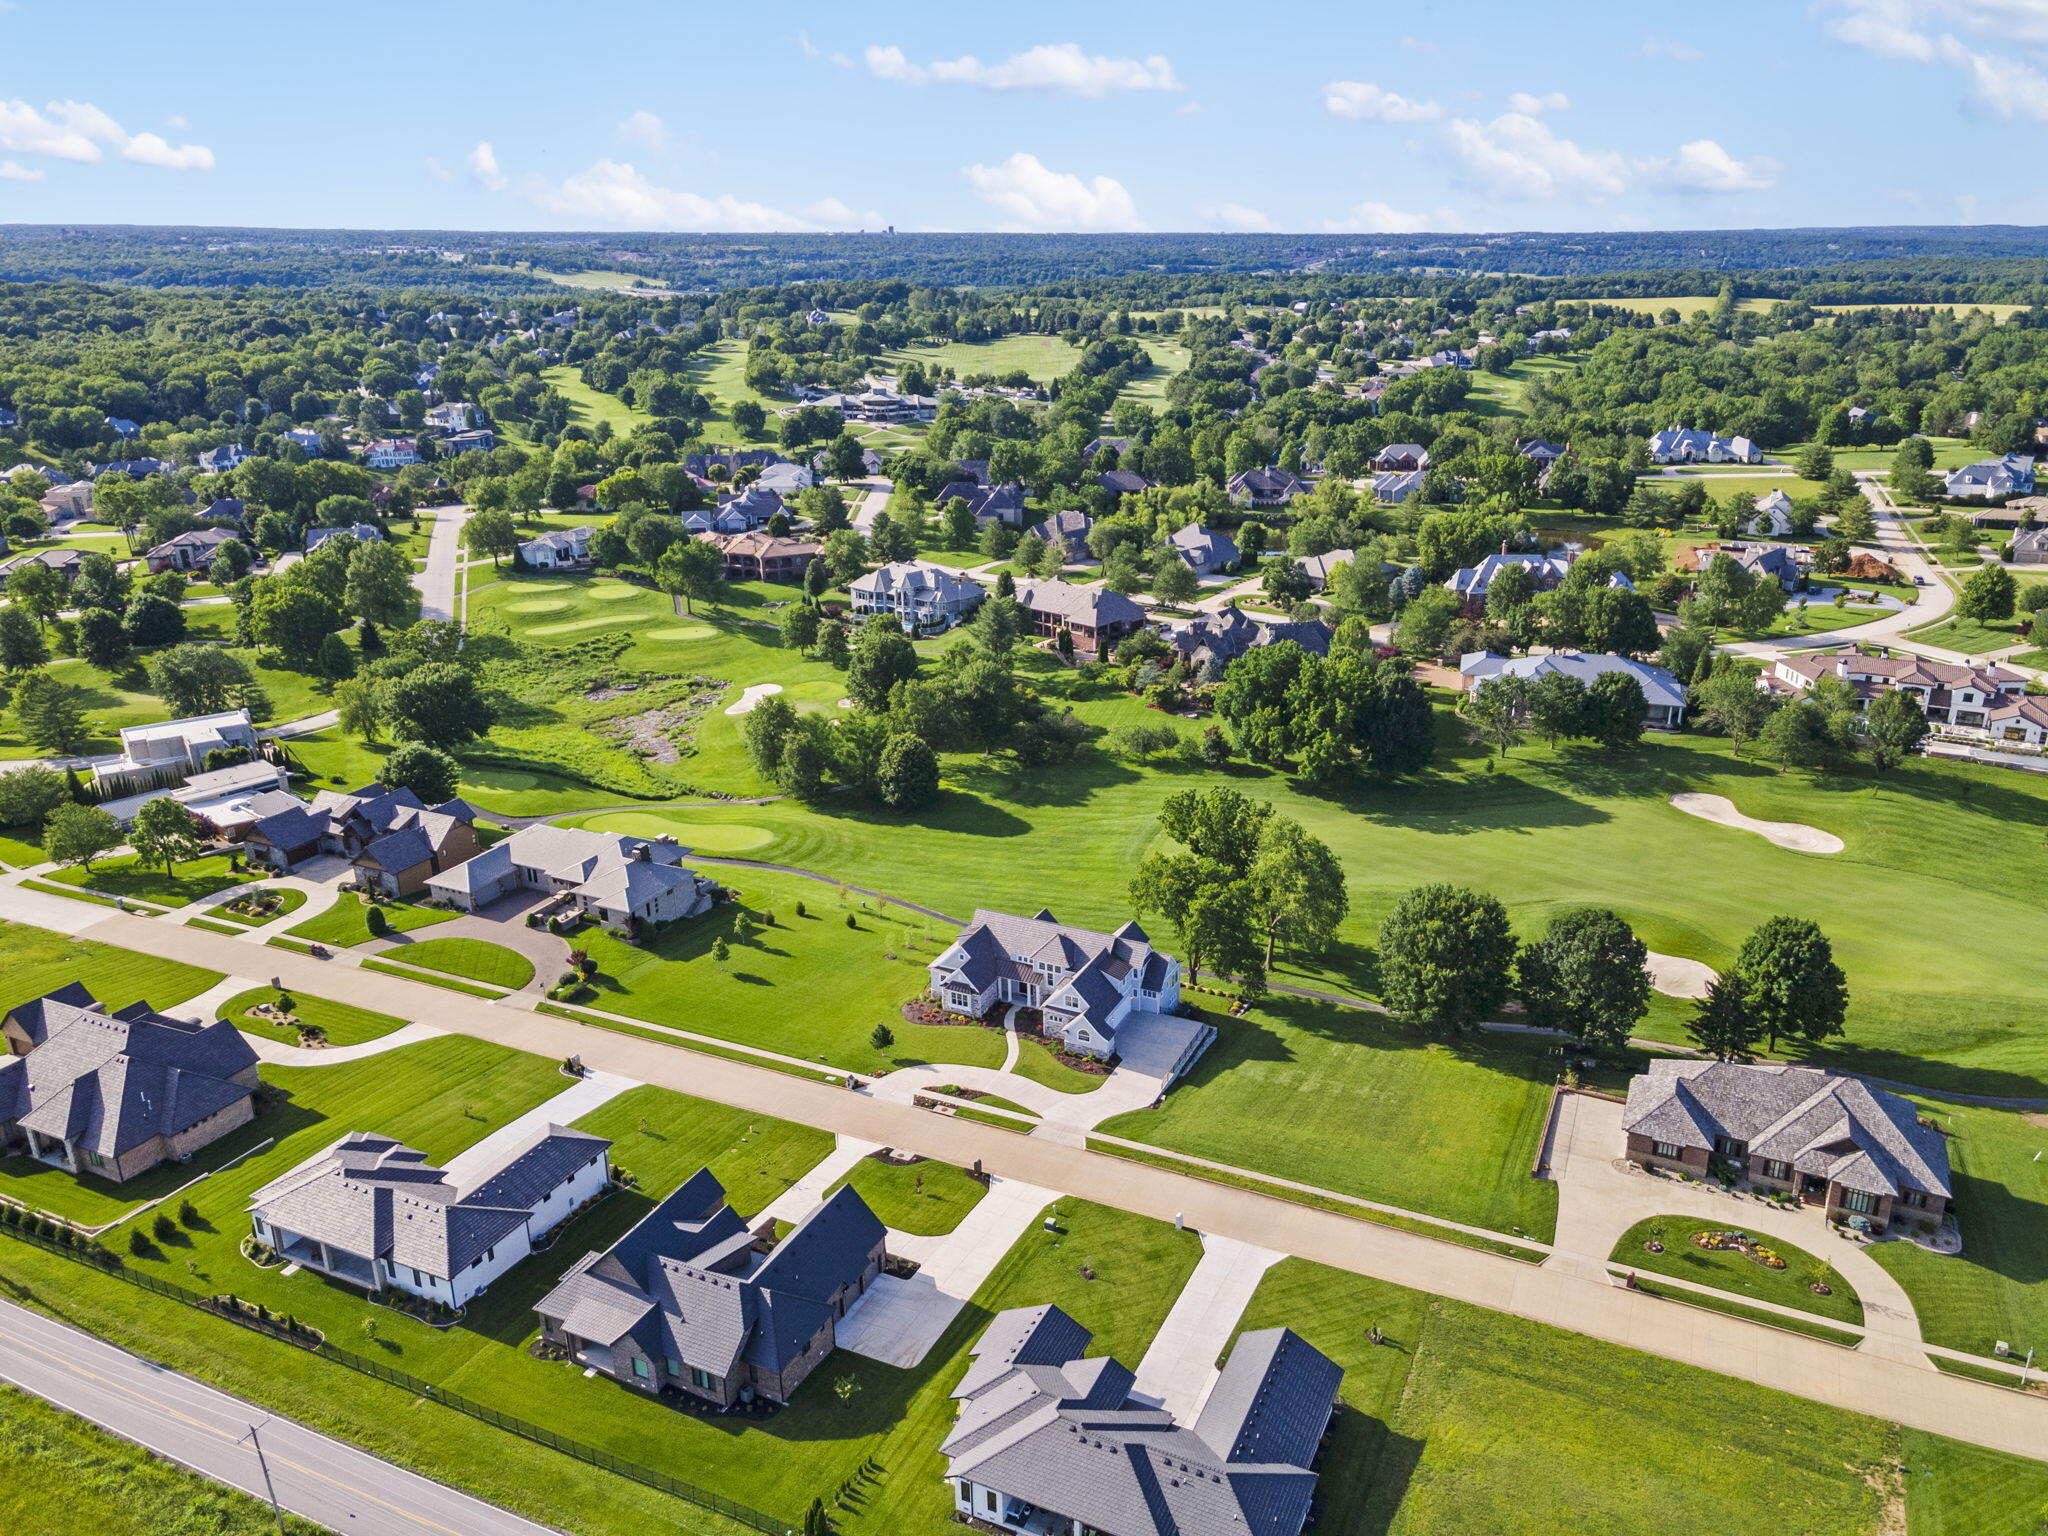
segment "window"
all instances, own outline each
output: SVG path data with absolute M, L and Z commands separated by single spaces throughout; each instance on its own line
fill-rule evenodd
M 1715 1141 L 1715 1152 L 1725 1157 L 1741 1157 L 1746 1150 L 1746 1142 L 1725 1136 L 1716 1136 Z
M 648 1361 L 643 1357 L 635 1356 L 632 1362 L 632 1369 L 635 1377 L 644 1380 L 650 1378 L 651 1372 Z
M 669 1356 L 665 1358 L 665 1369 L 668 1375 L 679 1377 L 683 1374 L 684 1367 L 682 1363 L 677 1357 Z
M 86 1155 L 91 1166 L 97 1168 L 104 1166 L 104 1160 L 99 1153 L 88 1149 Z
M 1652 1152 L 1654 1156 L 1669 1159 L 1678 1159 L 1681 1155 L 1681 1149 L 1675 1144 L 1657 1140 L 1653 1145 Z
M 997 1511 L 999 1507 L 999 1496 L 993 1488 L 983 1489 L 984 1503 L 985 1509 L 992 1513 Z
M 1902 1198 L 1908 1206 L 1916 1208 L 1923 1208 L 1927 1206 L 1929 1197 L 1925 1192 L 1915 1189 L 1908 1189 L 1903 1191 Z
M 702 1390 L 709 1391 L 714 1390 L 716 1386 L 716 1380 L 709 1372 L 699 1368 L 692 1368 L 690 1374 L 693 1385 Z
M 1789 1163 L 1783 1160 L 1766 1160 L 1763 1171 L 1764 1177 L 1778 1181 L 1785 1181 L 1790 1178 L 1791 1170 Z
M 1868 1192 L 1857 1190 L 1844 1191 L 1843 1206 L 1853 1212 L 1867 1214 L 1876 1211 L 1878 1204 L 1878 1198 Z

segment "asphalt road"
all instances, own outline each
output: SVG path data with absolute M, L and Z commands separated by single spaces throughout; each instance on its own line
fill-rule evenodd
M 0 1378 L 218 1482 L 266 1500 L 265 1470 L 245 1436 L 257 1425 L 271 1489 L 284 1509 L 332 1530 L 362 1536 L 555 1536 L 554 1530 L 497 1508 L 298 1425 L 13 1303 L 0 1302 Z M 507 1441 L 507 1455 L 520 1455 L 517 1441 Z

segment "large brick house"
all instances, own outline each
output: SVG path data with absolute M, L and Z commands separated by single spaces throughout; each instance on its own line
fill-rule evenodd
M 729 1408 L 748 1394 L 783 1403 L 835 1348 L 837 1325 L 883 1271 L 887 1230 L 855 1190 L 844 1186 L 778 1241 L 763 1245 L 727 1202 L 722 1184 L 705 1168 L 665 1199 L 607 1252 L 588 1252 L 536 1306 L 545 1340 L 565 1350 L 575 1364 L 652 1395 L 670 1392 Z
M 1036 580 L 1017 583 L 1016 600 L 1026 611 L 1034 632 L 1043 637 L 1056 637 L 1062 629 L 1071 633 L 1077 653 L 1096 657 L 1112 650 L 1116 642 L 1146 625 L 1146 612 L 1130 598 L 1100 584 L 1078 585 L 1056 580 Z
M 1896 1216 L 1939 1221 L 1951 1200 L 1950 1172 L 1944 1137 L 1922 1123 L 1912 1105 L 1893 1093 L 1816 1068 L 1660 1058 L 1631 1082 L 1623 1117 L 1627 1157 L 1640 1165 L 1705 1176 L 1716 1159 L 1733 1163 L 1757 1189 L 1794 1194 L 1802 1203 L 1821 1206 L 1832 1220 L 1861 1215 L 1874 1231 L 1884 1231 Z
M 761 530 L 737 534 L 706 534 L 698 536 L 716 547 L 722 555 L 727 579 L 793 583 L 801 581 L 807 568 L 822 553 L 822 545 L 817 542 L 775 536 Z
M 251 1045 L 227 1022 L 204 1024 L 159 1015 L 140 1002 L 110 1014 L 86 987 L 75 982 L 8 1010 L 0 1022 L 7 1053 L 0 1056 L 0 1150 L 19 1151 L 50 1165 L 119 1183 L 168 1161 L 181 1161 L 254 1118 L 259 1061 Z

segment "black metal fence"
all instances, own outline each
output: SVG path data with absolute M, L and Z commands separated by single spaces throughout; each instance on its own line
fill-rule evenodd
M 116 1254 L 94 1243 L 79 1244 L 45 1234 L 31 1215 L 20 1225 L 0 1221 L 0 1233 L 70 1260 L 165 1298 L 227 1320 L 373 1378 L 497 1428 L 694 1505 L 751 1530 L 774 1536 L 797 1536 L 797 1526 L 670 1475 L 572 1439 L 461 1396 L 422 1379 L 331 1344 L 293 1326 L 277 1314 L 259 1310 L 231 1295 L 209 1296 L 127 1266 Z

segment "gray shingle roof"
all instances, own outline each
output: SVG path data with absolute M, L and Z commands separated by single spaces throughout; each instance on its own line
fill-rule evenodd
M 1140 623 L 1145 619 L 1144 610 L 1127 596 L 1100 585 L 1077 585 L 1055 580 L 1019 582 L 1016 588 L 1016 600 L 1027 609 L 1048 614 L 1098 630 L 1114 624 Z

